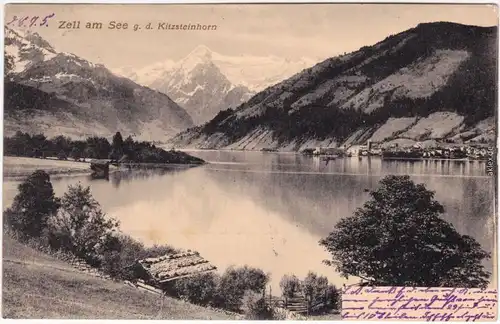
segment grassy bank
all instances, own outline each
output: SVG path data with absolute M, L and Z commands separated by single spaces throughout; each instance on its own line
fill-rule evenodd
M 78 271 L 69 265 L 50 256 L 28 247 L 5 235 L 3 241 L 3 283 L 2 314 L 4 318 L 40 318 L 63 319 L 196 319 L 232 320 L 237 319 L 228 315 L 180 301 L 176 299 L 165 297 L 162 308 L 159 298 L 155 295 L 137 290 L 121 283 L 100 279 Z
M 23 178 L 31 174 L 38 169 L 43 169 L 50 175 L 75 174 L 91 174 L 90 163 L 62 160 L 22 157 L 4 156 L 3 163 L 3 177 L 11 179 Z

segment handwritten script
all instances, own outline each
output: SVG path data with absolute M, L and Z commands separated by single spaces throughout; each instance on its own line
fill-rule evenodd
M 428 321 L 495 321 L 497 313 L 497 291 L 492 289 L 464 288 L 428 288 L 396 287 L 367 287 L 351 286 L 345 288 L 342 295 L 342 320 L 405 320 Z
M 43 26 L 48 27 L 48 21 L 56 15 L 53 13 L 50 14 L 41 16 L 14 16 L 8 21 L 6 23 L 7 26 L 16 27 L 30 27 Z

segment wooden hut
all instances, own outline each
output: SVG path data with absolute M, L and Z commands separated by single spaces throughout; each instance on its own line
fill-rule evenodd
M 93 176 L 100 178 L 106 178 L 109 174 L 109 167 L 110 161 L 106 160 L 91 160 L 90 165 L 90 167 L 93 172 Z
M 139 260 L 134 266 L 136 275 L 150 285 L 156 287 L 163 288 L 166 284 L 175 280 L 209 272 L 215 271 L 217 268 L 211 264 L 196 252 L 184 252 L 182 253 L 172 254 L 154 258 L 148 258 L 143 260 Z

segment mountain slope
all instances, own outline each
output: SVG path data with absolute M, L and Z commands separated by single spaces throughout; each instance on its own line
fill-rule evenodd
M 171 69 L 166 71 L 161 77 L 156 79 L 147 85 L 150 87 L 167 94 L 178 104 L 182 106 L 192 117 L 196 124 L 203 123 L 211 119 L 221 110 L 231 107 L 235 107 L 250 98 L 252 93 L 245 87 L 233 85 L 220 71 L 218 67 L 212 62 L 212 52 L 207 48 L 203 46 L 199 46 L 185 58 L 178 63 Z
M 94 64 L 72 54 L 57 52 L 37 34 L 25 34 L 6 28 L 5 38 L 6 52 L 14 58 L 14 66 L 12 78 L 6 84 L 5 98 L 6 102 L 4 113 L 6 133 L 22 130 L 32 133 L 43 132 L 48 136 L 64 134 L 79 137 L 91 135 L 100 135 L 107 136 L 118 131 L 148 140 L 162 140 L 184 129 L 193 125 L 191 117 L 165 94 L 139 85 L 128 79 L 115 75 L 103 66 Z
M 265 147 L 286 150 L 298 150 L 316 145 L 329 146 L 350 145 L 364 143 L 369 139 L 384 142 L 397 141 L 410 144 L 417 141 L 451 139 L 458 141 L 494 139 L 494 114 L 496 107 L 496 81 L 497 61 L 496 44 L 497 31 L 496 27 L 487 28 L 440 22 L 421 24 L 412 29 L 390 37 L 372 46 L 366 46 L 355 52 L 326 60 L 300 73 L 257 94 L 236 109 L 223 111 L 205 125 L 187 130 L 174 138 L 170 144 L 183 147 L 257 149 Z
M 295 60 L 275 57 L 241 56 L 236 57 L 223 55 L 212 51 L 205 46 L 201 45 L 196 48 L 183 59 L 177 62 L 169 60 L 153 64 L 138 70 L 130 68 L 117 69 L 116 72 L 135 81 L 167 94 L 176 102 L 188 111 L 196 124 L 201 124 L 210 120 L 221 110 L 237 106 L 249 99 L 255 93 L 287 78 L 313 64 L 313 60 L 306 58 Z

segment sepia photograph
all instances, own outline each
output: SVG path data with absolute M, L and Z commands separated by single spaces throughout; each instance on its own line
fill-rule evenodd
M 242 4 L 52 4 L 16 3 L 4 5 L 2 316 L 7 319 L 301 320 L 364 320 L 491 321 L 497 319 L 497 216 L 498 6 L 485 4 L 320 3 Z

